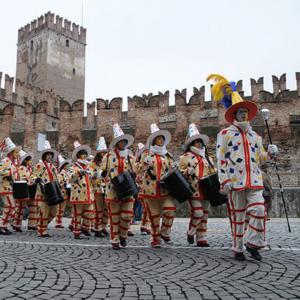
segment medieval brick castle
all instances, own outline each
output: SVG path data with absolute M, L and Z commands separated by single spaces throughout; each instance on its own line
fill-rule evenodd
M 4 80 L 4 88 L 1 88 L 0 101 L 0 110 L 1 126 L 0 139 L 10 136 L 15 144 L 23 145 L 25 151 L 37 150 L 37 132 L 45 132 L 52 146 L 57 149 L 65 156 L 69 157 L 75 140 L 88 144 L 95 150 L 99 135 L 104 135 L 108 144 L 111 140 L 113 123 L 118 122 L 126 133 L 130 133 L 135 136 L 135 146 L 139 142 L 145 142 L 149 134 L 150 123 L 156 122 L 161 129 L 168 129 L 172 135 L 170 149 L 176 157 L 181 154 L 189 123 L 195 122 L 202 133 L 209 135 L 211 139 L 209 150 L 214 157 L 217 132 L 228 125 L 224 118 L 224 109 L 221 103 L 213 101 L 205 101 L 205 87 L 194 88 L 194 93 L 190 99 L 186 99 L 186 90 L 175 91 L 175 105 L 169 106 L 170 92 L 128 97 L 128 111 L 122 112 L 122 98 L 115 98 L 110 101 L 99 98 L 91 104 L 84 103 L 86 29 L 74 24 L 57 16 L 55 16 L 49 12 L 19 30 L 16 79 L 0 73 L 0 85 Z M 239 92 L 244 99 L 256 102 L 259 108 L 268 108 L 271 112 L 269 121 L 273 142 L 279 146 L 280 154 L 279 163 L 282 173 L 284 186 L 300 186 L 299 168 L 300 106 L 300 73 L 296 72 L 297 91 L 289 91 L 286 86 L 286 77 L 284 73 L 280 78 L 273 76 L 273 91 L 264 91 L 263 77 L 257 80 L 251 79 L 251 96 L 244 96 L 242 81 L 238 81 L 237 86 Z M 266 147 L 269 143 L 266 127 L 259 113 L 251 122 L 254 129 L 262 135 Z M 84 117 L 84 104 L 88 114 Z

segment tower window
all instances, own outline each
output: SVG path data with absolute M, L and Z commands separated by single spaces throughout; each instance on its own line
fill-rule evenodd
M 69 47 L 69 40 L 66 40 L 66 47 Z
M 33 41 L 31 41 L 31 50 L 33 50 Z
M 76 72 L 75 68 L 73 68 L 73 69 L 73 73 L 75 76 Z

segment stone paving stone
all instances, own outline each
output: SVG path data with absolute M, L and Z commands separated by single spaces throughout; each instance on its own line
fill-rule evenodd
M 233 259 L 233 254 L 230 249 L 231 245 L 230 229 L 228 220 L 219 220 L 209 219 L 207 236 L 211 247 L 204 249 L 188 246 L 185 235 L 189 220 L 176 219 L 172 231 L 172 239 L 176 246 L 169 247 L 164 245 L 159 249 L 149 248 L 149 236 L 139 235 L 139 226 L 134 225 L 135 236 L 128 239 L 128 248 L 114 252 L 109 245 L 109 239 L 98 239 L 94 237 L 78 241 L 74 240 L 72 233 L 68 229 L 57 230 L 53 228 L 53 222 L 49 225 L 52 238 L 46 240 L 37 238 L 36 234 L 24 229 L 23 233 L 9 236 L 0 236 L 0 299 L 4 293 L 9 299 L 70 299 L 184 299 L 256 299 L 300 299 L 300 286 L 298 277 L 300 272 L 300 237 L 298 233 L 300 229 L 300 220 L 298 219 L 292 223 L 293 232 L 287 234 L 286 224 L 281 221 L 268 223 L 267 232 L 268 250 L 260 250 L 263 257 L 262 262 L 254 261 L 247 252 L 245 262 L 238 262 Z M 30 263 L 27 257 L 31 257 Z

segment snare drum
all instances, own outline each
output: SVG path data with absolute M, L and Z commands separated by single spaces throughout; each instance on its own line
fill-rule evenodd
M 19 200 L 28 199 L 29 197 L 28 192 L 27 181 L 16 181 L 14 182 L 13 183 L 13 196 L 15 200 Z
M 204 177 L 200 179 L 201 185 L 204 191 L 210 202 L 212 207 L 215 207 L 223 204 L 228 202 L 228 198 L 227 195 L 221 194 L 220 191 L 220 184 L 217 173 L 215 173 Z
M 136 194 L 138 194 L 139 190 L 134 179 L 132 177 L 129 171 L 126 171 L 126 172 L 111 179 L 113 185 L 116 190 L 118 197 L 121 201 Z
M 64 199 L 61 192 L 60 187 L 57 181 L 53 181 L 44 185 L 45 189 L 45 193 L 47 201 L 47 204 L 50 206 L 54 206 L 63 202 L 64 200 Z
M 35 197 L 37 189 L 37 184 L 35 183 L 29 185 L 28 183 L 28 188 L 29 198 L 31 199 L 35 199 Z
M 160 184 L 161 184 L 163 188 L 167 188 L 170 192 L 173 197 L 180 203 L 182 203 L 192 197 L 192 196 L 195 192 L 195 190 L 191 185 L 183 176 L 180 172 L 178 168 L 170 170 L 161 177 Z

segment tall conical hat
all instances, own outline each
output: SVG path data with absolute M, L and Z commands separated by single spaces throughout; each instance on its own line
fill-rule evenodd
M 62 155 L 59 154 L 58 157 L 58 169 L 60 173 L 62 168 L 62 167 L 67 164 L 71 165 L 71 160 L 65 160 Z
M 44 153 L 48 153 L 48 152 L 52 154 L 53 156 L 53 157 L 52 161 L 56 161 L 57 159 L 57 154 L 58 154 L 56 150 L 51 148 L 50 143 L 48 140 L 45 140 L 44 145 L 44 150 L 43 150 L 39 152 L 39 157 L 42 161 L 42 157 Z
M 7 153 L 8 154 L 17 149 L 20 151 L 22 147 L 20 146 L 16 146 L 8 136 L 5 140 L 5 145 Z
M 34 157 L 34 153 L 32 152 L 27 153 L 23 150 L 20 150 L 19 154 L 20 158 L 20 165 L 25 161 L 23 160 L 27 160 L 25 159 L 31 157 L 33 161 Z
M 105 140 L 105 139 L 103 136 L 99 138 L 97 146 L 96 154 L 100 153 L 101 152 L 108 152 L 107 146 Z
M 226 110 L 225 114 L 225 118 L 229 123 L 233 124 L 234 118 L 234 113 L 240 108 L 247 108 L 249 111 L 248 117 L 248 121 L 252 120 L 256 115 L 258 111 L 258 107 L 254 102 L 248 101 L 244 101 L 236 90 L 236 86 L 235 82 L 228 82 L 228 80 L 220 75 L 214 74 L 208 76 L 207 81 L 214 80 L 216 84 L 212 88 L 212 92 L 214 95 L 214 100 L 222 100 L 222 103 L 227 110 Z
M 138 161 L 143 153 L 147 150 L 149 149 L 149 147 L 144 145 L 143 143 L 138 143 L 138 148 L 135 156 L 135 160 Z
M 115 123 L 113 126 L 113 140 L 110 144 L 109 148 L 111 149 L 115 149 L 116 146 L 119 141 L 123 140 L 127 140 L 127 143 L 125 147 L 126 148 L 130 147 L 133 144 L 134 138 L 132 135 L 128 134 L 124 134 L 124 133 L 119 125 L 120 124 Z
M 91 148 L 87 145 L 82 145 L 77 141 L 74 142 L 73 151 L 71 157 L 74 162 L 78 160 L 77 155 L 80 150 L 85 150 L 87 152 L 87 156 L 88 158 L 91 154 Z
M 160 130 L 156 124 L 154 123 L 150 125 L 151 134 L 148 138 L 146 143 L 149 148 L 152 144 L 154 139 L 158 136 L 163 136 L 164 138 L 164 145 L 167 146 L 171 140 L 171 135 L 169 131 L 165 130 Z
M 186 150 L 190 144 L 195 140 L 200 139 L 203 141 L 204 146 L 206 146 L 207 145 L 209 141 L 209 137 L 208 136 L 204 134 L 200 134 L 198 130 L 196 125 L 193 123 L 189 125 L 189 129 L 188 134 L 186 138 L 185 147 Z

